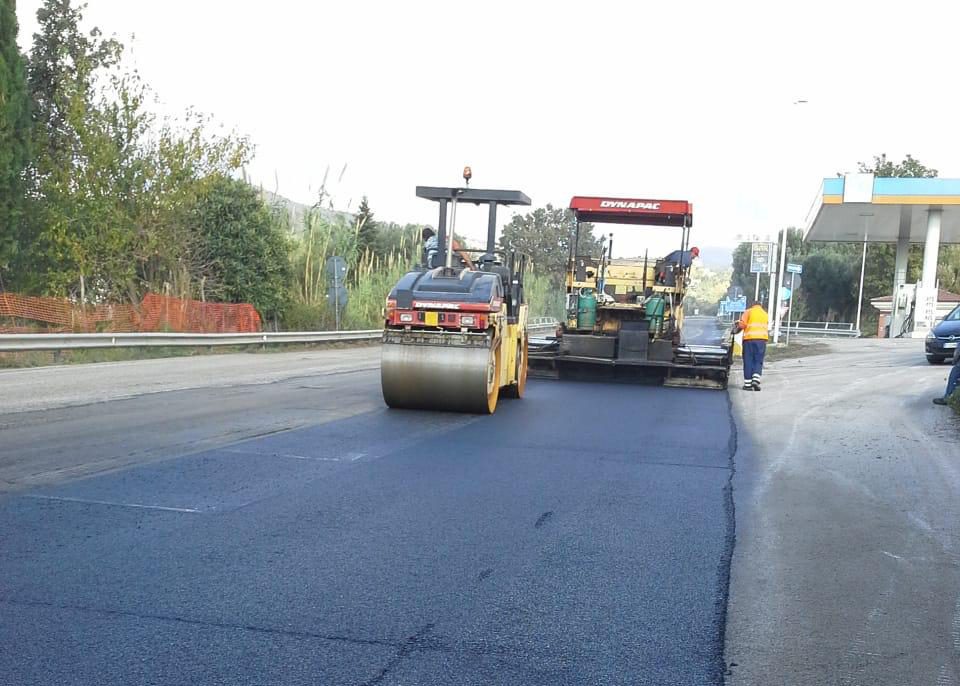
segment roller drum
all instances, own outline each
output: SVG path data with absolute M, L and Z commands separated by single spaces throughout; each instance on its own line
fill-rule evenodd
M 488 414 L 494 411 L 499 393 L 499 377 L 496 351 L 490 347 L 468 346 L 445 346 L 390 343 L 386 342 L 382 345 L 381 366 L 381 381 L 384 400 L 391 407 L 400 408 L 467 412 Z

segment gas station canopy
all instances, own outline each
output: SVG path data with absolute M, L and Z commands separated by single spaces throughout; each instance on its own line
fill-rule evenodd
M 849 174 L 845 177 L 824 179 L 820 191 L 808 216 L 804 240 L 832 242 L 869 242 L 894 243 L 903 240 L 913 243 L 925 243 L 928 227 L 928 214 L 931 209 L 942 209 L 939 243 L 960 243 L 960 179 L 932 178 L 887 178 L 875 177 L 871 174 Z
M 939 291 L 937 277 L 939 248 L 942 243 L 960 243 L 960 179 L 876 177 L 869 172 L 824 179 L 808 218 L 804 241 L 864 242 L 861 270 L 861 294 L 863 286 L 862 274 L 866 261 L 867 243 L 896 243 L 896 251 L 892 298 L 891 335 L 924 336 L 937 321 Z M 916 284 L 906 284 L 907 270 L 911 243 L 924 243 L 921 275 Z

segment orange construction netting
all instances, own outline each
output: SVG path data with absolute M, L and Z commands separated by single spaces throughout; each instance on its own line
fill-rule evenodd
M 211 303 L 152 294 L 147 294 L 138 306 L 128 304 L 112 305 L 88 305 L 84 307 L 67 299 L 24 296 L 11 293 L 0 293 L 0 333 L 177 332 L 200 333 L 247 333 L 261 331 L 261 318 L 251 304 Z

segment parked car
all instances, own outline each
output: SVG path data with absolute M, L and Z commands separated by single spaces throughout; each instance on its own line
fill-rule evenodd
M 954 352 L 960 343 L 960 304 L 952 310 L 952 311 L 936 324 L 927 336 L 925 342 L 925 349 L 927 361 L 931 364 L 939 364 L 948 359 L 952 359 Z

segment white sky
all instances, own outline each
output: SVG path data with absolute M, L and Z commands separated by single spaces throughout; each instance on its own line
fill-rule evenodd
M 435 204 L 414 197 L 415 185 L 459 185 L 462 166 L 472 166 L 475 186 L 523 189 L 537 205 L 565 205 L 574 193 L 690 200 L 695 208 L 693 244 L 714 245 L 734 242 L 736 234 L 766 234 L 801 223 L 822 179 L 883 152 L 898 160 L 908 152 L 946 176 L 960 176 L 956 41 L 960 2 L 939 1 L 669 2 L 410 1 L 184 0 L 88 0 L 87 21 L 133 46 L 133 61 L 172 113 L 192 105 L 250 136 L 258 148 L 250 177 L 297 201 L 313 203 L 327 166 L 337 209 L 354 209 L 363 193 L 380 219 L 436 223 Z M 664 229 L 615 228 L 615 255 L 662 238 Z M 18 0 L 22 44 L 28 46 L 41 0 Z M 458 232 L 480 239 L 485 231 L 485 215 L 480 211 L 459 213 Z M 341 184 L 335 182 L 344 164 L 348 166 Z

